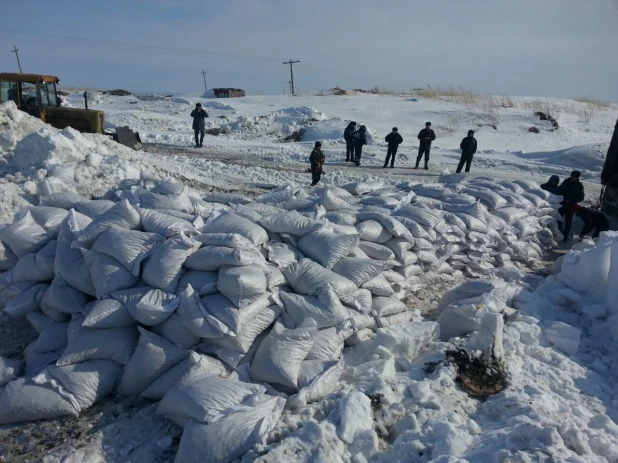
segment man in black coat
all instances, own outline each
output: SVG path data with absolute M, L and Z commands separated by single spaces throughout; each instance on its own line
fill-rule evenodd
M 312 182 L 311 186 L 315 186 L 320 180 L 322 172 L 322 167 L 325 161 L 325 157 L 322 151 L 322 145 L 320 141 L 316 141 L 313 149 L 310 155 L 311 170 L 312 176 Z
M 191 113 L 191 117 L 193 117 L 193 127 L 195 138 L 195 147 L 202 147 L 204 137 L 205 129 L 205 118 L 208 118 L 208 114 L 202 107 L 201 103 L 197 103 L 195 109 Z
M 354 134 L 356 130 L 356 122 L 352 120 L 348 125 L 344 131 L 344 138 L 346 142 L 346 158 L 345 162 L 354 161 Z
M 420 161 L 424 153 L 425 163 L 424 169 L 427 170 L 431 146 L 432 141 L 436 139 L 435 132 L 431 128 L 431 122 L 426 122 L 425 128 L 420 131 L 418 135 L 418 139 L 420 140 L 419 152 L 417 157 L 415 169 L 419 169 L 418 168 Z
M 563 196 L 562 207 L 558 209 L 559 214 L 564 217 L 564 224 L 561 230 L 564 237 L 563 242 L 568 242 L 573 216 L 572 206 L 579 203 L 584 200 L 585 197 L 583 184 L 580 181 L 581 173 L 578 171 L 572 171 L 570 177 L 564 180 L 558 189 L 558 194 Z
M 593 239 L 598 237 L 601 232 L 608 231 L 610 227 L 610 219 L 603 211 L 582 207 L 577 204 L 571 205 L 571 211 L 578 216 L 584 221 L 584 227 L 579 235 L 581 241 L 585 235 L 589 233 L 594 229 Z
M 361 158 L 363 146 L 367 143 L 366 132 L 366 126 L 361 125 L 358 131 L 355 132 L 354 137 L 354 164 L 359 167 Z
M 392 132 L 388 134 L 385 138 L 385 140 L 388 144 L 387 153 L 384 164 L 383 168 L 386 168 L 388 164 L 390 158 L 390 167 L 394 168 L 395 157 L 397 152 L 398 147 L 403 141 L 402 136 L 398 132 L 398 128 L 393 126 Z
M 540 185 L 541 189 L 545 190 L 553 194 L 558 195 L 559 195 L 559 185 L 560 179 L 558 175 L 552 175 L 548 181 L 548 182 Z
M 460 144 L 460 148 L 462 151 L 460 161 L 457 168 L 456 173 L 460 173 L 464 164 L 466 165 L 465 172 L 469 172 L 471 164 L 473 157 L 477 150 L 477 141 L 474 137 L 474 130 L 469 130 L 466 137 L 465 137 Z

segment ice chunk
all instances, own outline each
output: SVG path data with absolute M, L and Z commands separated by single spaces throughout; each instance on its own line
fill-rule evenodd
M 349 444 L 353 443 L 357 437 L 361 437 L 362 433 L 367 430 L 372 430 L 373 426 L 373 422 L 370 399 L 363 393 L 354 389 L 348 395 L 343 397 L 340 401 L 340 421 L 338 431 L 339 437 L 345 442 Z
M 437 322 L 422 322 L 418 323 L 410 322 L 401 325 L 397 325 L 386 328 L 382 328 L 378 329 L 375 339 L 376 346 L 384 346 L 395 355 L 406 357 L 413 360 L 427 344 L 439 338 L 440 326 Z
M 581 335 L 581 330 L 580 330 L 562 322 L 556 321 L 550 325 L 550 327 L 545 329 L 545 335 L 550 343 L 568 355 L 575 355 L 578 349 Z

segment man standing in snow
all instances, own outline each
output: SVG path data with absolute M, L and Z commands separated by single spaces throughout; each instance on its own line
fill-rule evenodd
M 464 164 L 466 165 L 465 172 L 469 172 L 471 164 L 473 157 L 477 150 L 477 141 L 474 137 L 474 130 L 469 130 L 466 137 L 465 137 L 460 144 L 460 148 L 462 151 L 460 161 L 457 168 L 456 173 L 460 173 Z
M 359 130 L 355 132 L 354 137 L 354 162 L 356 166 L 360 166 L 360 162 L 362 151 L 363 146 L 367 143 L 366 134 L 366 126 L 361 125 Z
M 325 161 L 325 157 L 322 151 L 321 147 L 322 145 L 320 141 L 316 141 L 313 149 L 310 155 L 311 170 L 312 176 L 312 182 L 311 186 L 315 186 L 320 180 L 322 172 L 322 167 Z
M 418 139 L 420 140 L 419 152 L 417 157 L 415 169 L 419 169 L 418 168 L 420 161 L 424 153 L 425 164 L 424 169 L 427 170 L 431 146 L 432 141 L 436 139 L 435 132 L 431 128 L 431 122 L 426 122 L 425 128 L 420 131 L 418 135 Z
M 204 137 L 205 129 L 205 118 L 208 118 L 208 114 L 202 107 L 201 103 L 197 103 L 195 109 L 191 113 L 191 117 L 193 117 L 193 127 L 195 138 L 195 148 L 202 147 Z
M 578 171 L 572 171 L 570 177 L 564 180 L 558 189 L 558 194 L 563 196 L 562 207 L 558 209 L 559 214 L 564 217 L 564 224 L 562 228 L 560 222 L 558 224 L 564 237 L 562 242 L 566 243 L 568 242 L 573 216 L 572 206 L 579 203 L 584 200 L 585 197 L 583 184 L 580 181 L 581 173 Z
M 344 137 L 346 144 L 346 158 L 345 162 L 354 161 L 354 134 L 356 130 L 356 123 L 357 122 L 353 121 L 349 123 L 344 132 Z
M 389 158 L 391 160 L 390 165 L 391 168 L 394 168 L 395 157 L 397 152 L 398 147 L 403 141 L 402 136 L 398 132 L 398 128 L 393 126 L 392 132 L 388 134 L 385 138 L 385 140 L 388 144 L 387 153 L 384 164 L 383 168 L 386 168 L 389 162 Z
M 581 241 L 586 234 L 590 233 L 594 228 L 594 232 L 592 236 L 593 239 L 598 237 L 601 232 L 608 231 L 610 227 L 610 219 L 603 211 L 582 207 L 577 204 L 571 205 L 571 211 L 578 216 L 584 221 L 584 227 L 579 235 Z

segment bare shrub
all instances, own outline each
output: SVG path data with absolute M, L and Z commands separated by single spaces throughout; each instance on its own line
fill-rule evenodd
M 500 102 L 500 106 L 503 108 L 515 108 L 518 106 L 517 105 L 513 98 L 509 96 L 499 96 Z
M 576 98 L 575 101 L 576 101 L 590 105 L 594 106 L 600 109 L 600 108 L 607 109 L 611 109 L 611 107 L 610 103 L 603 101 L 598 100 L 592 97 L 583 97 L 581 98 Z
M 599 106 L 591 103 L 587 103 L 580 108 L 578 114 L 581 119 L 585 124 L 589 124 L 594 116 L 598 112 Z
M 454 133 L 458 131 L 460 123 L 463 118 L 462 114 L 456 113 L 448 113 L 445 117 L 444 122 L 444 126 L 446 130 L 450 133 Z

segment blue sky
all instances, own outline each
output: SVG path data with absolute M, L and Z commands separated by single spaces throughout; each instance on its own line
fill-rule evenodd
M 241 87 L 253 93 L 282 93 L 288 86 L 289 68 L 282 63 L 290 58 L 302 61 L 295 68 L 296 90 L 307 91 L 338 86 L 349 88 L 380 86 L 403 90 L 427 85 L 462 86 L 483 92 L 517 95 L 578 97 L 589 96 L 618 103 L 618 0 L 215 0 L 45 0 L 2 0 L 0 19 L 0 71 L 17 71 L 16 60 L 10 49 L 17 44 L 24 71 L 59 75 L 63 85 L 179 93 L 203 90 L 201 70 L 206 68 L 209 86 Z M 243 56 L 222 56 L 217 53 Z

